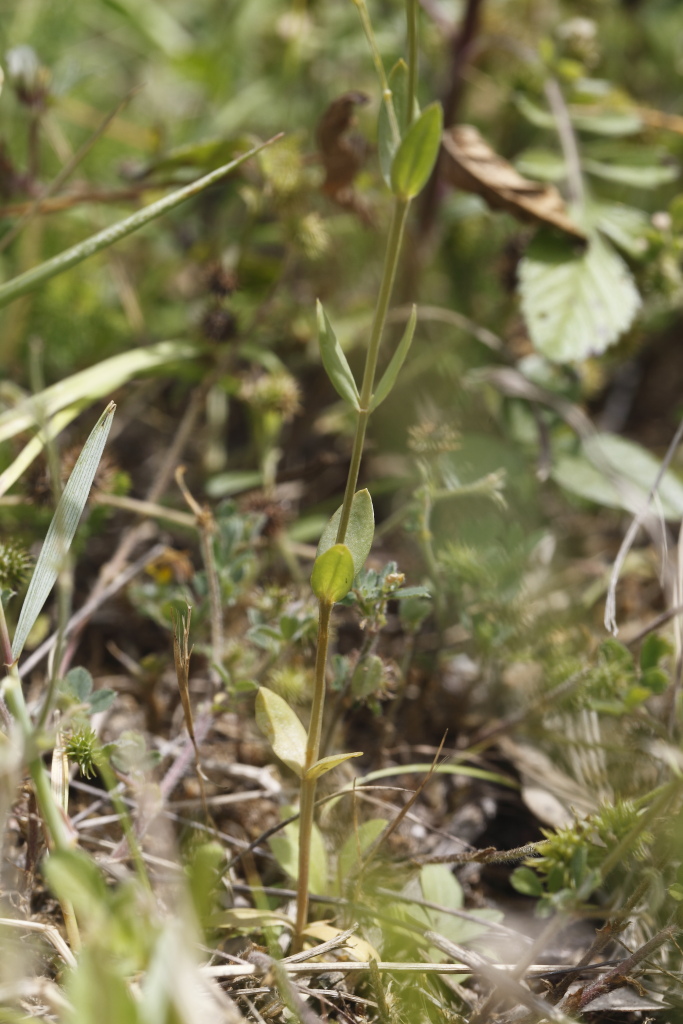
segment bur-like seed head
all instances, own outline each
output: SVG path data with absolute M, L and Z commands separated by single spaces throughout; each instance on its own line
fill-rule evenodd
M 83 777 L 87 779 L 95 776 L 96 768 L 100 761 L 101 756 L 99 751 L 96 733 L 91 728 L 87 727 L 72 733 L 65 746 L 65 752 L 69 760 L 77 764 Z
M 17 591 L 25 581 L 33 565 L 33 561 L 27 550 L 20 544 L 14 541 L 0 542 L 0 590 Z

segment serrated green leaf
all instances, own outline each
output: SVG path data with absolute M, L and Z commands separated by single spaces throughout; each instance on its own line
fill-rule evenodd
M 649 228 L 649 224 L 647 216 L 642 210 L 619 203 L 600 202 L 591 205 L 589 213 L 592 221 L 597 228 L 609 237 L 612 242 L 631 256 L 642 256 L 647 249 L 646 234 Z
M 643 122 L 639 115 L 628 112 L 611 112 L 591 114 L 582 114 L 575 110 L 570 110 L 570 116 L 572 124 L 576 129 L 590 133 L 610 137 L 620 137 L 636 134 L 642 130 Z M 517 94 L 515 98 L 515 102 L 520 112 L 529 122 L 537 127 L 556 130 L 556 122 L 553 114 L 535 104 L 524 94 Z
M 649 165 L 651 166 L 628 165 L 621 163 L 609 163 L 585 157 L 582 162 L 582 166 L 585 171 L 600 179 L 637 188 L 649 189 L 658 187 L 676 180 L 680 173 L 678 167 Z
M 639 444 L 605 432 L 596 434 L 583 444 L 581 453 L 575 456 L 561 456 L 552 469 L 552 477 L 560 486 L 581 497 L 607 507 L 624 509 L 634 515 L 642 510 L 662 464 Z M 683 483 L 673 471 L 668 470 L 660 483 L 656 499 L 652 505 L 653 511 L 660 512 L 668 520 L 677 520 L 683 517 Z
M 357 575 L 363 567 L 371 548 L 374 535 L 374 512 L 370 495 L 366 488 L 354 494 L 350 517 L 345 539 L 345 543 L 352 555 L 355 574 Z M 341 505 L 328 522 L 319 541 L 317 552 L 318 557 L 335 544 L 342 510 Z
M 354 562 L 351 552 L 346 544 L 335 544 L 321 555 L 317 556 L 313 568 L 311 579 L 311 585 L 314 593 L 320 602 L 331 605 L 343 599 L 352 587 L 354 576 Z
M 112 226 L 105 229 L 52 258 L 0 285 L 0 307 L 33 290 L 46 281 L 77 265 L 94 254 L 107 248 L 118 241 L 208 188 L 222 179 L 269 144 L 271 140 L 251 149 L 241 156 L 189 185 L 147 206 Z
M 301 778 L 304 770 L 307 738 L 305 730 L 297 715 L 281 697 L 266 687 L 261 687 L 256 695 L 255 718 L 258 727 L 268 740 L 277 757 Z
M 316 306 L 319 344 L 323 364 L 329 378 L 339 395 L 355 409 L 359 410 L 359 393 L 351 369 L 320 301 L 318 299 Z
M 542 229 L 531 244 L 519 267 L 522 309 L 534 345 L 546 357 L 557 362 L 577 361 L 604 352 L 630 326 L 640 306 L 640 297 L 628 267 L 608 242 L 594 233 L 585 252 L 577 254 L 571 244 L 555 234 Z
M 378 152 L 381 172 L 387 185 L 391 189 L 391 166 L 401 139 L 396 137 L 391 126 L 386 101 L 382 101 L 378 117 Z M 388 81 L 392 94 L 392 100 L 397 123 L 400 130 L 406 123 L 407 92 L 408 86 L 408 67 L 404 60 L 400 59 L 391 70 Z
M 13 659 L 18 659 L 30 632 L 62 568 L 88 497 L 94 476 L 100 461 L 111 425 L 116 407 L 112 401 L 99 419 L 85 443 L 63 492 L 50 525 L 40 554 L 38 558 L 21 611 L 12 647 Z
M 311 767 L 305 774 L 306 779 L 316 779 L 336 767 L 340 764 L 350 759 L 363 756 L 363 751 L 343 754 L 331 755 L 323 758 L 314 763 Z
M 370 410 L 373 411 L 381 404 L 391 391 L 409 351 L 413 339 L 417 318 L 417 306 L 413 305 L 404 333 L 377 387 L 370 404 Z
M 418 118 L 413 122 L 400 143 L 391 167 L 391 187 L 394 194 L 399 198 L 407 201 L 419 194 L 429 179 L 439 153 L 443 123 L 443 114 L 440 104 L 434 103 L 424 109 Z

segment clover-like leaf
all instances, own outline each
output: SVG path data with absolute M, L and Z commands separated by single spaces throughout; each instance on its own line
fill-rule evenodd
M 275 755 L 301 778 L 304 770 L 307 738 L 305 730 L 299 718 L 282 697 L 266 687 L 261 687 L 256 697 L 255 716 L 257 726 L 269 741 Z

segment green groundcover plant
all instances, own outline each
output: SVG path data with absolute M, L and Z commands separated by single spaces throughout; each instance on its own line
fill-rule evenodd
M 575 1020 L 619 1009 L 611 994 L 641 976 L 639 998 L 623 1012 L 682 1014 L 676 958 L 683 887 L 681 846 L 680 637 L 659 635 L 682 603 L 667 536 L 683 512 L 675 443 L 664 460 L 620 432 L 608 400 L 599 430 L 585 409 L 647 349 L 649 332 L 666 339 L 680 310 L 681 195 L 677 194 L 680 118 L 660 110 L 652 69 L 667 62 L 681 16 L 674 5 L 548 5 L 541 29 L 522 2 L 461 4 L 455 14 L 411 1 L 381 10 L 354 2 L 281 8 L 265 0 L 198 10 L 150 1 L 101 5 L 99 54 L 117 80 L 112 93 L 80 41 L 69 57 L 70 22 L 41 2 L 16 12 L 7 30 L 0 191 L 8 226 L 1 238 L 0 542 L 0 644 L 5 672 L 0 697 L 0 807 L 6 832 L 0 1019 L 131 1022 L 381 1020 Z M 80 631 L 107 600 L 126 589 L 128 615 L 156 630 L 156 647 L 138 660 L 109 643 L 135 683 L 149 735 L 127 725 L 103 741 L 100 719 L 124 704 L 75 659 Z M 250 768 L 278 815 L 234 839 L 212 817 L 221 803 L 202 744 L 220 719 L 258 752 Z M 660 574 L 669 609 L 624 641 L 604 638 L 590 616 L 606 594 L 611 629 L 618 571 L 652 591 Z M 466 806 L 486 807 L 495 792 L 535 817 L 535 831 L 479 847 L 439 826 L 449 812 L 466 834 Z M 624 532 L 621 516 L 635 516 L 654 538 L 651 547 L 618 552 L 614 573 L 577 540 L 587 519 L 598 536 Z M 89 854 L 69 792 L 77 770 L 110 809 L 103 855 Z M 509 927 L 480 874 L 489 866 L 506 872 L 507 899 L 522 898 L 536 939 Z M 311 482 L 312 500 L 297 492 L 300 454 L 340 467 L 335 505 Z M 160 808 L 191 770 L 199 813 L 172 836 Z M 127 113 L 136 102 L 120 51 L 133 68 L 144 53 L 150 78 L 144 126 Z M 142 526 L 112 544 L 118 514 L 158 524 L 162 539 L 134 562 Z M 570 965 L 545 963 L 571 924 L 597 922 Z M 76 613 L 71 605 L 94 546 L 108 566 Z M 419 849 L 427 830 L 414 810 L 424 795 L 449 850 Z M 620 85 L 619 45 L 634 54 L 646 99 Z M 109 457 L 122 418 L 141 447 L 119 467 Z M 59 450 L 96 404 L 102 412 L 77 455 Z M 182 713 L 161 741 L 170 663 Z M 25 886 L 10 880 L 21 858 L 9 841 L 25 819 Z M 144 434 L 160 428 L 169 442 L 161 457 Z M 341 59 L 360 84 L 340 94 Z M 93 8 L 77 2 L 72 16 L 92 28 Z M 93 108 L 115 96 L 117 106 L 101 121 Z M 194 435 L 196 466 L 178 466 Z M 398 807 L 383 799 L 419 782 Z M 17 936 L 41 934 L 29 956 Z M 278 779 L 257 762 L 273 755 Z M 53 56 L 43 65 L 31 37 Z M 552 516 L 572 521 L 565 538 Z

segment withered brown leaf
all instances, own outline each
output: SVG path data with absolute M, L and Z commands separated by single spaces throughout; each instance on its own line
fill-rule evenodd
M 492 208 L 505 210 L 520 220 L 552 226 L 584 244 L 588 241 L 585 233 L 571 220 L 561 195 L 555 186 L 526 179 L 518 171 L 491 148 L 473 125 L 457 125 L 446 130 L 442 138 L 443 146 L 448 158 L 444 160 L 444 174 L 447 180 L 457 188 L 480 195 Z
M 368 209 L 353 189 L 353 182 L 364 163 L 368 150 L 368 144 L 362 136 L 352 131 L 356 121 L 354 112 L 356 107 L 368 103 L 369 99 L 365 94 L 357 91 L 350 91 L 339 97 L 330 104 L 317 125 L 316 138 L 320 159 L 325 171 L 325 178 L 322 189 L 334 202 L 359 214 L 368 224 L 371 220 Z

